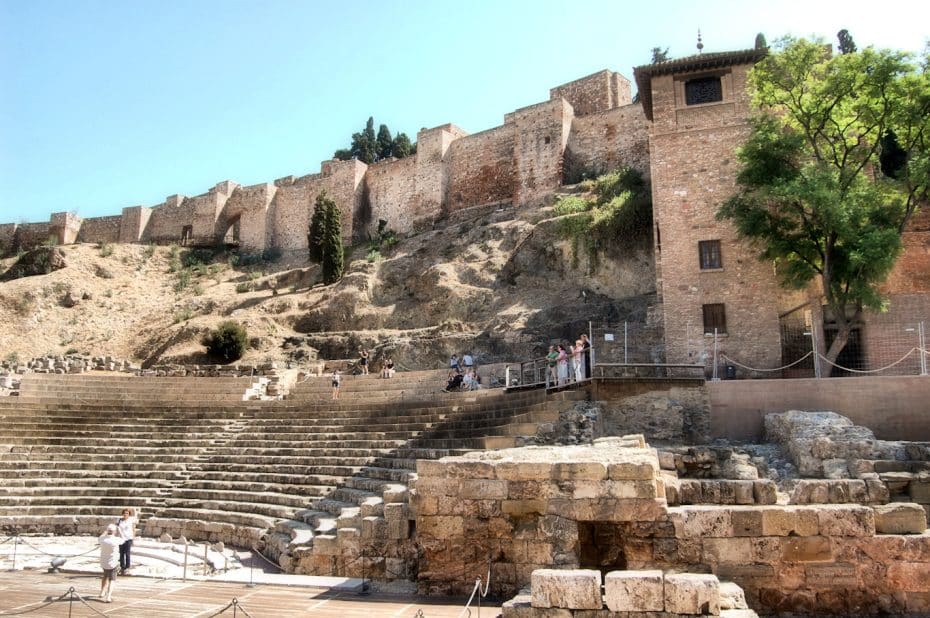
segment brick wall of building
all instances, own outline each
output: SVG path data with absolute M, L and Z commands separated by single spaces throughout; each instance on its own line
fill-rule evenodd
M 746 119 L 750 108 L 745 91 L 745 78 L 749 65 L 736 65 L 722 74 L 723 102 L 686 107 L 683 99 L 684 80 L 692 75 L 663 75 L 652 79 L 652 95 L 654 118 L 650 139 L 654 215 L 656 228 L 656 258 L 661 270 L 660 292 L 663 298 L 668 362 L 705 362 L 709 367 L 713 351 L 713 337 L 705 334 L 703 305 L 723 303 L 727 333 L 718 339 L 718 352 L 728 353 L 750 367 L 769 368 L 780 366 L 779 308 L 785 304 L 770 265 L 757 261 L 757 252 L 738 239 L 732 226 L 715 218 L 718 207 L 735 189 L 735 177 L 738 167 L 734 152 L 748 134 Z M 720 241 L 722 269 L 700 269 L 698 242 Z

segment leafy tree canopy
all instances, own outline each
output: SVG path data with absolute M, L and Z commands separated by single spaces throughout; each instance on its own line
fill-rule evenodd
M 390 130 L 385 124 L 381 124 L 377 133 L 374 129 L 374 118 L 370 116 L 363 131 L 352 134 L 350 147 L 335 151 L 334 158 L 340 160 L 349 160 L 354 158 L 368 164 L 391 157 L 400 158 L 413 154 L 417 151 L 415 144 L 411 144 L 409 137 L 401 131 L 392 137 Z
M 653 47 L 651 50 L 651 54 L 652 58 L 651 61 L 653 64 L 669 60 L 669 49 L 667 46 L 664 50 L 660 47 Z
M 800 289 L 818 277 L 828 306 L 837 321 L 838 333 L 826 356 L 835 362 L 863 308 L 882 309 L 885 304 L 880 288 L 902 249 L 901 234 L 920 203 L 927 200 L 930 177 L 930 79 L 926 57 L 922 66 L 915 65 L 907 53 L 869 48 L 832 56 L 825 41 L 785 38 L 777 43 L 777 51 L 758 63 L 750 73 L 750 86 L 757 112 L 751 122 L 752 132 L 738 155 L 741 165 L 737 193 L 720 207 L 718 217 L 732 220 L 741 236 L 758 242 L 761 259 L 776 262 L 783 285 Z M 856 307 L 855 315 L 847 316 L 846 307 Z

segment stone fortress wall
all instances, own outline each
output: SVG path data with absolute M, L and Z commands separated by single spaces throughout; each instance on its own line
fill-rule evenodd
M 647 123 L 640 106 L 632 103 L 630 81 L 617 73 L 605 70 L 550 90 L 550 100 L 507 113 L 503 125 L 471 135 L 451 123 L 418 132 L 416 154 L 405 159 L 381 161 L 370 166 L 358 161 L 323 161 L 320 173 L 295 178 L 291 176 L 252 186 L 241 186 L 232 181 L 221 182 L 200 196 L 171 195 L 158 205 L 125 207 L 119 216 L 84 218 L 69 212 L 54 213 L 49 223 L 0 224 L 0 246 L 8 250 L 28 249 L 50 239 L 59 245 L 80 242 L 119 242 L 213 244 L 232 239 L 230 230 L 236 230 L 241 247 L 248 251 L 306 249 L 310 217 L 317 194 L 325 190 L 341 208 L 344 239 L 364 239 L 383 218 L 394 231 L 405 233 L 425 227 L 441 216 L 467 207 L 494 204 L 525 204 L 558 188 L 565 180 L 565 160 L 569 157 L 572 170 L 600 171 L 628 164 L 649 175 Z

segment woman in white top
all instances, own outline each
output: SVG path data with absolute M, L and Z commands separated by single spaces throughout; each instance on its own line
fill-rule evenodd
M 119 564 L 121 572 L 125 572 L 131 567 L 131 551 L 134 538 L 136 525 L 138 521 L 134 508 L 124 508 L 122 512 L 121 518 L 117 523 L 118 533 L 122 542 L 119 548 Z

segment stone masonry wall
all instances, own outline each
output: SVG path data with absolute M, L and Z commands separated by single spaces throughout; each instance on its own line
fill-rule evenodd
M 522 108 L 505 116 L 505 124 L 512 123 L 515 130 L 514 157 L 516 175 L 513 196 L 515 204 L 523 205 L 561 186 L 563 171 L 563 153 L 569 137 L 573 115 L 571 105 L 563 99 L 559 99 Z
M 639 170 L 647 180 L 650 176 L 648 126 L 639 105 L 629 105 L 581 117 L 576 116 L 573 120 L 565 154 L 565 181 L 570 183 L 581 179 L 582 173 L 587 177 L 601 174 L 625 164 Z
M 152 208 L 150 218 L 142 237 L 143 241 L 161 244 L 178 241 L 182 238 L 183 228 L 193 220 L 194 208 L 194 202 L 186 201 L 184 196 L 176 195 L 168 197 L 165 202 Z
M 151 217 L 152 209 L 147 207 L 138 206 L 123 208 L 122 212 L 119 243 L 135 243 L 141 241 L 145 230 Z
M 120 238 L 120 231 L 122 220 L 122 216 L 111 216 L 107 217 L 99 217 L 83 219 L 77 237 L 77 242 L 91 243 L 112 242 L 119 242 Z
M 446 211 L 454 211 L 471 206 L 507 201 L 512 199 L 515 175 L 513 158 L 514 138 L 512 125 L 506 125 L 461 138 L 451 143 L 447 156 L 449 171 L 449 181 L 447 193 Z
M 930 531 L 877 535 L 881 507 L 853 505 L 729 505 L 668 507 L 656 453 L 635 436 L 599 440 L 591 447 L 534 447 L 473 454 L 419 463 L 413 506 L 420 549 L 419 587 L 421 592 L 467 594 L 478 576 L 484 577 L 489 557 L 492 563 L 491 590 L 506 597 L 528 584 L 535 568 L 622 570 L 659 569 L 713 574 L 742 586 L 750 607 L 769 612 L 792 612 L 843 615 L 921 613 L 930 609 Z
M 572 107 L 576 116 L 583 116 L 608 110 L 613 108 L 631 103 L 630 95 L 631 91 L 630 81 L 617 73 L 608 70 L 604 70 L 563 85 L 550 89 L 550 100 L 557 100 L 563 97 Z
M 271 245 L 292 249 L 307 249 L 310 220 L 317 195 L 324 189 L 322 175 L 316 174 L 295 179 L 290 177 L 275 180 L 276 191 L 272 203 L 273 217 Z
M 363 236 L 376 233 L 378 220 L 382 219 L 388 222 L 387 228 L 408 230 L 416 228 L 417 212 L 415 207 L 416 193 L 416 157 L 407 157 L 402 159 L 380 162 L 368 167 L 365 177 L 365 187 L 370 213 L 366 222 L 363 217 L 358 222 L 364 226 Z

